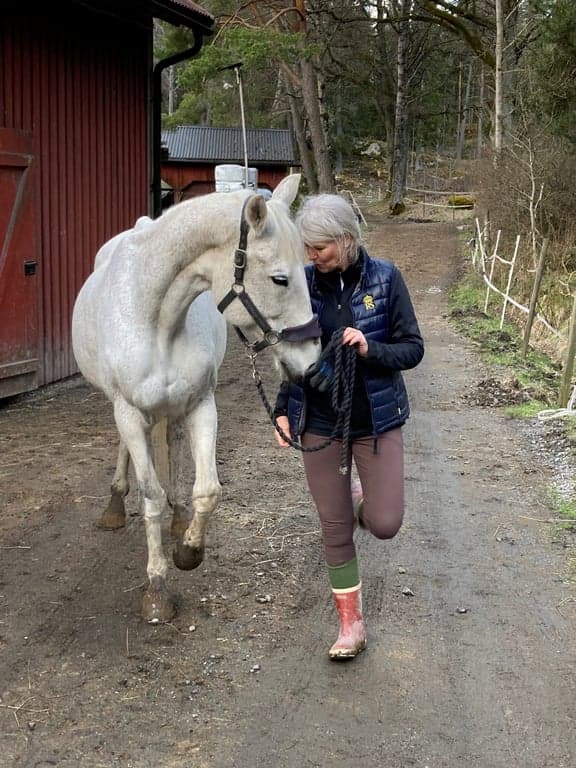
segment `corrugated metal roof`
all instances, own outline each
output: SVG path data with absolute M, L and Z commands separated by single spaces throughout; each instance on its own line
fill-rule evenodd
M 193 0 L 124 0 L 120 3 L 116 0 L 74 0 L 77 4 L 91 9 L 97 12 L 128 20 L 131 23 L 136 23 L 140 20 L 151 16 L 159 18 L 174 25 L 187 27 L 199 31 L 203 35 L 210 35 L 214 32 L 215 18 L 211 13 Z
M 243 162 L 244 154 L 242 130 L 240 127 L 232 128 L 186 125 L 171 130 L 167 130 L 162 133 L 162 141 L 168 148 L 168 161 L 215 162 Z M 271 163 L 293 165 L 297 163 L 292 131 L 285 129 L 246 129 L 247 138 L 248 158 L 250 163 Z
M 200 22 L 202 26 L 210 30 L 214 27 L 215 19 L 210 12 L 192 0 L 152 0 L 151 5 L 155 15 L 177 25 L 194 26 Z
M 181 6 L 185 9 L 194 11 L 204 16 L 211 18 L 213 18 L 211 14 L 205 9 L 196 3 L 191 0 L 166 0 L 166 4 L 169 5 Z

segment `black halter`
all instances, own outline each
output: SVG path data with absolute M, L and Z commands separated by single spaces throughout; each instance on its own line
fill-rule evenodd
M 274 330 L 256 306 L 247 293 L 244 284 L 244 275 L 247 265 L 247 239 L 250 226 L 245 215 L 246 205 L 251 198 L 247 198 L 243 205 L 240 224 L 240 238 L 234 257 L 234 282 L 231 288 L 218 305 L 219 310 L 222 314 L 236 297 L 241 301 L 249 314 L 261 330 L 264 337 L 258 341 L 250 342 L 239 327 L 234 326 L 237 333 L 249 352 L 254 355 L 269 346 L 274 345 L 282 341 L 293 342 L 299 342 L 321 336 L 321 330 L 317 315 L 313 315 L 310 321 L 302 325 L 284 328 L 280 331 Z

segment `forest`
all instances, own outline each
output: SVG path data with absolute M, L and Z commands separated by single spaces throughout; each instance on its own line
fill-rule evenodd
M 500 230 L 502 248 L 522 235 L 518 270 L 519 290 L 528 296 L 539 252 L 546 241 L 546 267 L 540 304 L 558 328 L 568 323 L 572 304 L 573 276 L 576 272 L 576 145 L 576 4 L 571 0 L 298 0 L 292 5 L 279 0 L 207 0 L 202 5 L 216 18 L 216 30 L 196 58 L 165 71 L 163 127 L 190 124 L 221 126 L 241 125 L 236 71 L 225 67 L 241 61 L 244 108 L 248 127 L 290 128 L 295 138 L 307 192 L 340 191 L 349 176 L 377 181 L 390 217 L 404 212 L 410 186 L 470 193 L 475 216 L 489 223 L 491 233 Z M 159 24 L 155 36 L 157 58 L 168 56 L 192 45 L 184 30 Z

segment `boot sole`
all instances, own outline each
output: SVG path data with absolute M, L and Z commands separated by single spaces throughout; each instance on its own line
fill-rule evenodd
M 360 653 L 367 648 L 367 642 L 363 642 L 365 643 L 356 649 L 343 649 L 335 651 L 336 652 L 329 651 L 328 655 L 331 660 L 336 661 L 343 660 L 343 661 L 351 659 L 356 657 Z

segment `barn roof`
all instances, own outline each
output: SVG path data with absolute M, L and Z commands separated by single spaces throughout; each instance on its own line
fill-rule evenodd
M 180 25 L 189 27 L 199 24 L 212 30 L 215 22 L 214 17 L 206 10 L 192 0 L 151 0 L 152 14 L 175 25 Z
M 244 153 L 242 129 L 238 127 L 231 128 L 188 125 L 183 125 L 174 129 L 162 131 L 162 142 L 168 147 L 168 156 L 164 161 L 215 162 L 244 162 Z M 298 163 L 291 131 L 286 129 L 246 129 L 248 159 L 250 163 L 269 164 L 294 165 Z
M 182 26 L 200 31 L 204 36 L 214 33 L 215 19 L 210 12 L 192 0 L 124 0 L 121 4 L 116 0 L 75 0 L 73 1 L 97 12 L 134 21 L 144 16 L 156 17 L 176 26 Z

